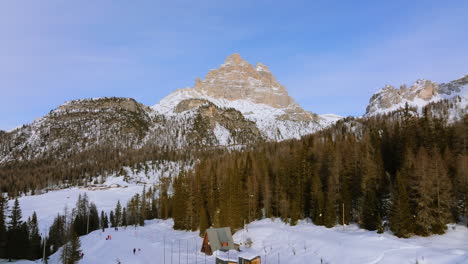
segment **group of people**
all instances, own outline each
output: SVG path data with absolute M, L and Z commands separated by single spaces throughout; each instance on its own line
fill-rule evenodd
M 107 235 L 106 240 L 111 240 L 112 238 L 112 236 L 111 235 Z
M 137 251 L 137 250 L 135 247 L 133 250 L 133 254 L 135 255 Z M 141 250 L 141 248 L 138 248 L 138 252 L 142 251 Z

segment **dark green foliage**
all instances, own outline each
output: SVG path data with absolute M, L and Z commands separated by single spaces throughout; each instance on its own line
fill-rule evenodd
M 391 229 L 397 237 L 409 237 L 413 232 L 413 224 L 414 226 L 413 218 L 413 214 L 411 213 L 410 206 L 409 197 L 407 193 L 407 188 L 408 184 L 404 180 L 408 176 L 403 174 L 405 172 L 398 172 L 396 176 L 395 182 L 393 187 L 392 198 L 392 204 L 389 221 Z
M 31 218 L 28 222 L 29 230 L 30 250 L 30 258 L 28 259 L 38 259 L 42 257 L 42 239 L 39 232 L 37 217 L 36 213 L 34 212 Z
M 7 239 L 6 254 L 7 258 L 15 259 L 19 259 L 24 258 L 29 255 L 29 234 L 27 224 L 21 221 L 22 214 L 18 199 L 16 198 L 9 217 Z
M 104 229 L 109 227 L 109 221 L 107 215 L 104 211 L 101 211 L 100 224 L 101 229 L 104 231 Z
M 65 244 L 67 236 L 67 234 L 65 216 L 59 215 L 57 215 L 52 225 L 49 230 L 48 240 L 47 242 L 48 244 L 51 248 L 51 253 L 53 253 L 57 251 L 61 246 Z
M 124 207 L 122 211 L 122 221 L 121 225 L 125 227 L 127 226 L 127 220 L 128 216 L 127 215 L 127 211 L 125 207 Z M 107 220 L 107 217 L 106 218 Z
M 117 226 L 116 223 L 114 213 L 112 210 L 109 215 L 109 220 L 111 224 L 112 229 L 113 228 Z
M 92 202 L 91 201 L 89 208 L 89 232 L 91 232 L 99 229 L 100 227 L 100 223 L 98 211 L 96 205 Z
M 122 208 L 120 202 L 121 201 L 118 201 L 115 209 L 115 213 L 114 218 L 115 226 L 121 226 L 122 220 Z
M 81 245 L 79 237 L 72 229 L 68 232 L 70 232 L 68 236 L 68 241 L 63 247 L 63 249 L 61 253 L 61 259 L 63 264 L 74 264 L 78 263 L 81 258 L 82 258 L 80 254 L 81 252 L 81 248 L 80 250 Z
M 8 201 L 4 196 L 3 194 L 0 194 L 0 258 L 5 258 L 6 256 L 7 237 L 6 216 L 5 214 L 7 210 L 8 206 Z

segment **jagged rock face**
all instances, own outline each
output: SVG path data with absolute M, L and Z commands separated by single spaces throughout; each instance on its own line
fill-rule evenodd
M 221 108 L 233 108 L 239 111 L 248 120 L 255 122 L 263 137 L 270 140 L 282 140 L 292 138 L 298 138 L 306 134 L 312 133 L 333 123 L 341 117 L 335 116 L 319 116 L 304 110 L 289 96 L 284 86 L 279 83 L 264 64 L 258 63 L 254 66 L 241 58 L 239 54 L 231 54 L 219 68 L 209 72 L 204 80 L 196 79 L 194 88 L 179 89 L 166 97 L 153 107 L 155 111 L 169 118 L 176 116 L 209 102 Z
M 254 67 L 246 61 L 241 58 L 239 54 L 231 54 L 218 69 L 212 70 L 207 74 L 204 80 L 197 79 L 195 83 L 194 89 L 209 96 L 217 98 L 222 98 L 233 101 L 236 100 L 248 100 L 255 103 L 269 105 L 276 108 L 286 108 L 295 103 L 293 99 L 288 94 L 284 86 L 279 84 L 268 68 L 264 65 L 258 62 Z
M 407 104 L 420 110 L 421 108 L 429 103 L 436 102 L 445 99 L 451 99 L 458 96 L 461 98 L 457 101 L 460 108 L 464 109 L 466 108 L 465 101 L 467 100 L 468 80 L 468 75 L 461 78 L 447 83 L 438 84 L 428 80 L 423 80 L 421 79 L 415 82 L 409 89 L 404 85 L 397 89 L 390 85 L 387 85 L 378 92 L 373 95 L 370 99 L 369 104 L 366 109 L 366 115 L 372 115 L 389 112 L 403 107 Z

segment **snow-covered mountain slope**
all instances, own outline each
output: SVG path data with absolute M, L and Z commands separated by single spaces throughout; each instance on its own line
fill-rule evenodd
M 241 58 L 239 54 L 231 54 L 219 68 L 209 72 L 204 80 L 197 79 L 194 87 L 177 90 L 163 99 L 157 104 L 152 107 L 157 113 L 170 117 L 178 116 L 182 113 L 196 108 L 202 105 L 200 99 L 208 101 L 221 108 L 232 108 L 238 110 L 247 119 L 253 121 L 266 139 L 271 140 L 281 140 L 300 137 L 324 128 L 342 117 L 335 115 L 328 115 L 320 116 L 304 110 L 289 96 L 284 86 L 278 83 L 267 67 L 259 62 L 254 67 L 246 61 Z
M 57 158 L 85 150 L 98 145 L 105 145 L 125 147 L 140 146 L 154 121 L 152 110 L 130 98 L 97 98 L 71 101 L 60 106 L 45 116 L 36 120 L 32 123 L 15 129 L 0 136 L 0 163 L 13 160 L 17 161 L 26 160 L 53 155 Z
M 387 85 L 372 96 L 366 110 L 366 115 L 369 116 L 391 112 L 403 108 L 407 104 L 411 107 L 416 107 L 419 111 L 425 106 L 429 104 L 446 100 L 450 112 L 448 118 L 452 120 L 458 119 L 468 112 L 468 75 L 459 79 L 446 83 L 439 84 L 428 80 L 420 79 L 408 88 L 404 85 L 397 89 L 390 85 Z
M 38 120 L 8 132 L 0 132 L 0 163 L 50 157 L 57 158 L 66 157 L 87 150 L 104 146 L 108 147 L 137 149 L 150 145 L 171 149 L 236 146 L 242 146 L 264 141 L 278 141 L 293 138 L 298 138 L 329 126 L 338 120 L 339 116 L 329 114 L 320 116 L 304 110 L 289 96 L 284 86 L 279 84 L 266 66 L 258 62 L 254 67 L 237 54 L 232 54 L 218 69 L 209 71 L 204 81 L 196 79 L 195 87 L 177 90 L 150 108 L 129 98 L 103 98 L 76 100 L 65 103 Z

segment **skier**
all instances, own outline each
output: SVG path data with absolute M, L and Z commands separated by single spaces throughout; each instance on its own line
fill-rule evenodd
M 135 256 L 136 250 L 136 248 L 133 249 L 133 253 Z

